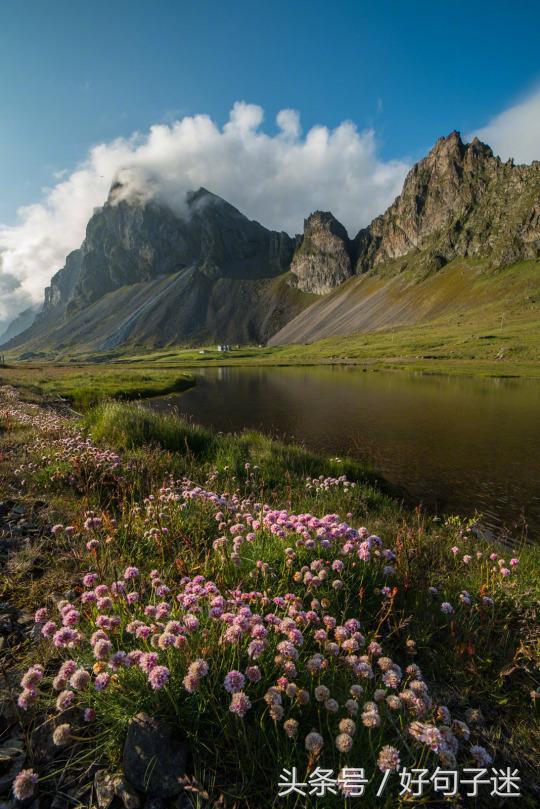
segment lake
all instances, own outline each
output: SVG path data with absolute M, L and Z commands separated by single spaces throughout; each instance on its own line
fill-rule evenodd
M 355 367 L 325 366 L 321 367 L 242 368 L 228 367 L 196 369 L 197 386 L 185 393 L 152 400 L 151 407 L 161 410 L 174 409 L 200 423 L 225 432 L 253 428 L 274 436 L 297 441 L 314 450 L 338 456 L 348 455 L 366 462 L 412 504 L 420 503 L 439 514 L 473 515 L 476 510 L 482 513 L 481 525 L 485 533 L 516 541 L 525 536 L 536 542 L 540 529 L 540 382 L 533 380 L 433 376 L 395 372 L 365 372 Z

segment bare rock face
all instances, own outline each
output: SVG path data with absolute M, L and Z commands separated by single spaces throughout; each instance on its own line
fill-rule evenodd
M 318 294 L 325 294 L 349 278 L 353 273 L 348 235 L 345 229 L 330 212 L 316 211 L 305 220 L 303 239 L 294 254 L 290 268 L 296 279 L 296 286 L 303 291 Z
M 92 303 L 108 293 L 127 285 L 153 281 L 187 268 L 194 268 L 209 278 L 257 279 L 274 277 L 288 270 L 295 242 L 287 234 L 268 230 L 257 222 L 250 220 L 223 199 L 202 188 L 187 195 L 185 209 L 180 216 L 158 201 L 135 198 L 123 199 L 119 182 L 112 186 L 107 203 L 95 212 L 88 224 L 85 239 L 80 249 L 72 252 L 67 258 L 65 266 L 52 278 L 50 287 L 45 291 L 44 311 L 64 305 L 68 315 Z
M 360 231 L 355 240 L 356 272 L 360 273 L 416 250 L 428 251 L 441 266 L 455 257 L 478 256 L 489 257 L 495 266 L 502 266 L 521 259 L 538 257 L 540 253 L 540 163 L 516 167 L 511 160 L 505 163 L 493 155 L 491 148 L 476 139 L 465 145 L 456 131 L 439 139 L 427 157 L 416 164 L 406 178 L 402 193 L 382 216 L 377 217 L 369 227 Z

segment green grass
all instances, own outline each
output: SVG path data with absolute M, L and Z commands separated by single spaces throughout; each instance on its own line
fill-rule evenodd
M 194 384 L 194 377 L 187 372 L 160 368 L 146 369 L 136 368 L 127 370 L 118 366 L 101 364 L 82 366 L 20 364 L 0 369 L 0 384 L 12 384 L 40 394 L 49 394 L 67 399 L 73 406 L 82 410 L 86 410 L 104 399 L 141 399 L 186 390 Z
M 294 490 L 296 504 L 298 492 L 304 485 L 306 477 L 334 477 L 344 475 L 372 486 L 384 484 L 374 472 L 352 459 L 332 459 L 309 451 L 302 446 L 276 441 L 256 431 L 247 431 L 237 434 L 216 433 L 173 414 L 158 413 L 133 403 L 106 402 L 92 409 L 84 419 L 85 427 L 97 443 L 103 443 L 120 451 L 152 448 L 174 454 L 167 457 L 167 462 L 178 473 L 205 474 L 215 467 L 226 471 L 228 479 L 244 479 L 247 466 L 264 471 L 265 484 L 275 492 L 289 493 Z M 373 488 L 369 496 L 385 498 Z

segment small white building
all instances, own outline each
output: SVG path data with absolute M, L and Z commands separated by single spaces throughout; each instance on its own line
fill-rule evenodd
M 217 346 L 217 350 L 220 352 L 229 352 L 231 349 L 230 345 L 224 344 L 220 344 Z

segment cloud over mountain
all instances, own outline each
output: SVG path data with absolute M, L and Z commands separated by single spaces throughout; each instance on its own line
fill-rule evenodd
M 1 272 L 10 288 L 0 296 L 0 324 L 40 297 L 52 274 L 64 263 L 65 256 L 82 243 L 87 223 L 95 207 L 104 203 L 112 181 L 118 177 L 125 185 L 125 193 L 151 194 L 182 214 L 186 191 L 204 186 L 231 202 L 249 217 L 271 228 L 285 230 L 291 234 L 301 231 L 304 217 L 317 208 L 330 209 L 353 233 L 386 208 L 400 190 L 408 165 L 401 160 L 383 161 L 378 155 L 374 131 L 360 131 L 348 120 L 332 130 L 324 126 L 314 126 L 303 136 L 298 112 L 286 108 L 277 114 L 277 131 L 271 135 L 263 130 L 264 109 L 256 105 L 237 101 L 222 129 L 207 115 L 188 116 L 170 125 L 154 125 L 146 135 L 136 134 L 92 147 L 86 159 L 70 174 L 60 178 L 55 186 L 45 191 L 41 202 L 19 209 L 17 225 L 0 227 Z

